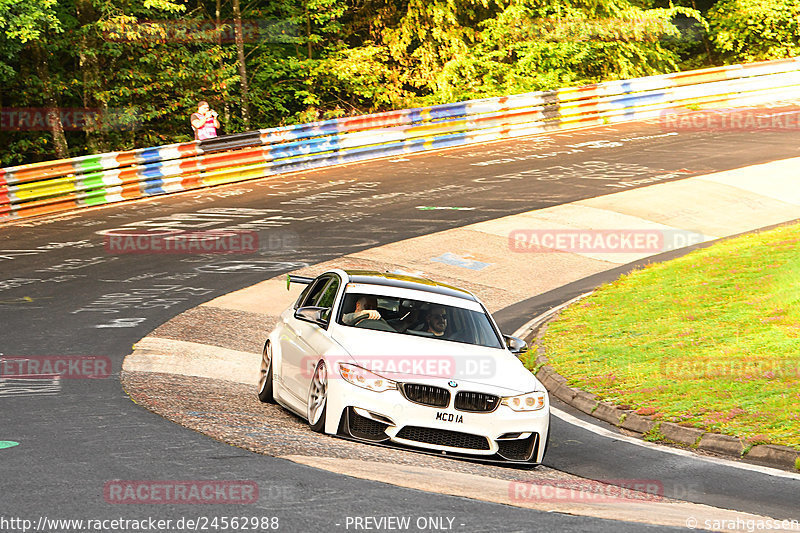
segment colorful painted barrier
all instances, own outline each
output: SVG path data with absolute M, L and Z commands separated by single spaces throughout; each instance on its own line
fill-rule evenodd
M 199 141 L 51 161 L 0 169 L 0 221 L 159 195 L 362 160 L 524 136 L 549 131 L 657 117 L 692 106 L 731 107 L 756 104 L 794 97 L 800 87 L 800 57 L 789 59 L 721 67 L 531 93 L 380 113 L 235 134 Z

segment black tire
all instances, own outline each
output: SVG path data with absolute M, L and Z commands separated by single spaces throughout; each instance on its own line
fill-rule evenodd
M 549 448 L 550 442 L 550 438 L 552 431 L 552 414 L 549 414 L 549 418 L 547 438 L 545 440 L 544 448 L 541 461 L 537 465 L 537 466 L 543 463 L 544 459 Z
M 262 403 L 275 403 L 273 392 L 273 362 L 271 344 L 267 341 L 262 352 L 261 367 L 261 371 L 259 379 L 258 398 Z
M 307 417 L 310 428 L 314 431 L 323 434 L 325 426 L 327 409 L 327 368 L 324 361 L 319 361 L 315 369 L 309 389 L 307 404 Z

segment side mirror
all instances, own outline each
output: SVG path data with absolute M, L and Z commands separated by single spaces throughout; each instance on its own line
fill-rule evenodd
M 503 335 L 507 347 L 510 351 L 516 355 L 519 355 L 525 352 L 528 348 L 527 343 L 519 338 L 508 335 Z
M 330 313 L 330 308 L 318 307 L 308 306 L 310 307 L 301 307 L 296 310 L 294 314 L 295 318 L 322 326 L 327 326 L 328 320 Z

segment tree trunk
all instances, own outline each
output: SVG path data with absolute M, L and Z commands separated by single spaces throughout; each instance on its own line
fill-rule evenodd
M 247 78 L 243 40 L 243 34 L 240 5 L 240 0 L 233 0 L 233 6 L 235 33 L 235 41 L 237 50 L 241 89 L 242 118 L 245 129 L 249 129 L 249 103 Z
M 32 49 L 36 65 L 37 74 L 42 83 L 44 104 L 47 110 L 47 119 L 51 134 L 53 138 L 55 154 L 58 159 L 65 158 L 68 156 L 68 147 L 61 119 L 60 112 L 50 79 L 48 63 L 45 53 L 41 48 L 38 42 L 32 44 Z
M 309 60 L 312 59 L 312 52 L 311 29 L 311 22 L 310 15 L 308 11 L 308 1 L 306 0 L 304 3 L 307 31 L 307 56 Z
M 216 18 L 217 40 L 218 46 L 222 47 L 221 13 L 221 0 L 216 0 L 216 9 L 215 14 Z M 226 94 L 223 100 L 223 127 L 227 128 L 230 123 L 230 104 Z M 220 68 L 221 72 L 224 72 L 224 59 L 220 58 Z M 226 93 L 227 91 L 227 84 L 226 86 Z
M 703 32 L 702 38 L 705 48 L 708 60 L 708 65 L 713 65 L 712 54 L 707 32 Z M 697 10 L 697 6 L 695 0 L 691 0 L 691 4 L 693 9 Z
M 102 83 L 97 56 L 92 51 L 97 43 L 90 42 L 84 34 L 81 38 L 79 52 L 78 50 L 79 64 L 83 84 L 82 91 L 82 101 L 86 117 L 85 134 L 88 153 L 100 153 L 106 151 L 107 146 L 101 140 L 98 122 L 108 118 L 106 102 L 99 106 L 94 96 Z M 83 26 L 93 24 L 97 17 L 90 0 L 76 0 L 75 4 L 78 22 Z

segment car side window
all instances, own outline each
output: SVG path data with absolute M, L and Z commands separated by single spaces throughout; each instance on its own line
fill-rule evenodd
M 318 307 L 332 308 L 339 286 L 339 279 L 334 276 L 321 292 L 319 297 L 314 305 Z
M 294 309 L 301 307 L 312 287 L 311 283 L 304 288 L 294 304 Z
M 299 300 L 299 307 L 315 306 L 317 301 L 331 278 L 327 276 L 315 280 L 307 289 Z

